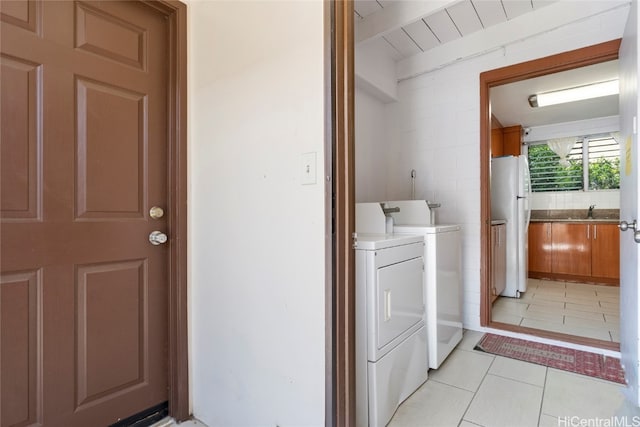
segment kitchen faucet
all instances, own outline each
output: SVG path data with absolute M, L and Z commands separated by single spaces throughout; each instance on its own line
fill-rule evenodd
M 593 217 L 593 210 L 595 207 L 595 205 L 590 205 L 588 211 L 588 216 L 586 216 L 590 219 L 594 218 Z

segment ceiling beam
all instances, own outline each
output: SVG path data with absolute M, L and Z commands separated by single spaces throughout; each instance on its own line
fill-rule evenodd
M 402 1 L 386 2 L 384 8 L 356 22 L 355 29 L 355 44 L 357 44 L 388 33 L 414 22 L 428 15 L 439 11 L 458 2 L 459 0 L 420 1 L 412 0 L 409 1 L 403 0 Z

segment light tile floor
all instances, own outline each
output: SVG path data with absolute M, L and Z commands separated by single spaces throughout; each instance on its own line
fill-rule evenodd
M 438 370 L 430 370 L 428 380 L 398 408 L 388 427 L 459 426 L 463 427 L 492 426 L 522 427 L 527 426 L 598 426 L 611 425 L 629 426 L 640 419 L 640 409 L 632 406 L 623 395 L 624 386 L 614 383 L 525 362 L 479 352 L 472 349 L 482 336 L 481 332 L 465 331 L 463 340 Z
M 528 279 L 527 291 L 518 299 L 505 297 L 497 298 L 492 307 L 492 320 L 512 324 L 572 335 L 610 341 L 619 342 L 619 287 L 534 279 Z
M 465 331 L 462 341 L 445 361 L 438 370 L 430 370 L 428 380 L 398 408 L 388 427 L 479 427 L 523 427 L 532 426 L 555 427 L 590 426 L 625 426 L 640 425 L 640 408 L 634 407 L 623 396 L 624 386 L 614 383 L 525 362 L 472 350 L 484 333 L 473 331 Z M 202 423 L 194 419 L 177 425 L 169 420 L 157 424 L 152 427 L 207 427 Z
M 174 421 L 170 418 L 166 418 L 158 422 L 149 427 L 174 427 L 178 426 L 183 427 L 208 427 L 200 421 L 194 419 L 183 422 L 179 424 Z

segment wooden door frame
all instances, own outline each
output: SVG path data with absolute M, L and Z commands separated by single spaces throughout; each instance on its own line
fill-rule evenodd
M 139 0 L 156 9 L 167 18 L 169 32 L 168 37 L 168 103 L 167 107 L 168 121 L 168 159 L 167 163 L 168 191 L 168 232 L 171 237 L 169 250 L 168 327 L 168 391 L 169 415 L 180 422 L 190 417 L 188 357 L 188 305 L 187 272 L 187 80 L 187 5 L 177 0 Z
M 355 177 L 354 78 L 354 13 L 352 1 L 332 0 L 329 4 L 331 35 L 331 58 L 330 62 L 331 90 L 327 104 L 331 106 L 330 119 L 331 145 L 327 159 L 331 181 L 331 192 L 328 196 L 331 209 L 328 226 L 331 232 L 331 258 L 331 284 L 326 295 L 331 305 L 326 321 L 331 323 L 326 332 L 331 335 L 331 363 L 330 370 L 331 384 L 327 385 L 325 425 L 330 426 L 355 426 L 355 254 L 352 235 L 355 230 Z
M 621 39 L 617 39 L 606 42 L 550 56 L 480 73 L 480 137 L 481 235 L 481 287 L 480 322 L 481 326 L 531 334 L 542 337 L 615 350 L 619 350 L 619 345 L 601 340 L 585 338 L 491 321 L 491 294 L 490 290 L 491 241 L 490 237 L 491 227 L 491 217 L 490 172 L 491 114 L 489 94 L 492 87 L 563 71 L 617 59 Z

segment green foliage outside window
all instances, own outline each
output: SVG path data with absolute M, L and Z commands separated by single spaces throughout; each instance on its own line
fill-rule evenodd
M 564 166 L 559 163 L 559 156 L 552 151 L 546 144 L 530 146 L 528 149 L 532 191 L 570 191 L 581 190 L 583 186 L 583 169 L 581 159 L 573 159 L 569 158 L 569 167 Z
M 546 144 L 531 145 L 528 150 L 529 163 L 531 176 L 531 187 L 533 192 L 548 191 L 576 191 L 584 189 L 583 176 L 582 148 L 578 145 L 568 157 L 569 166 L 564 166 L 559 163 L 559 156 L 552 151 Z M 589 190 L 619 189 L 620 184 L 620 157 L 602 157 L 596 158 L 596 154 L 592 154 L 589 164 Z
M 601 158 L 596 161 L 589 164 L 589 176 L 590 184 L 589 188 L 594 190 L 601 189 L 618 189 L 620 186 L 620 158 L 610 159 Z

